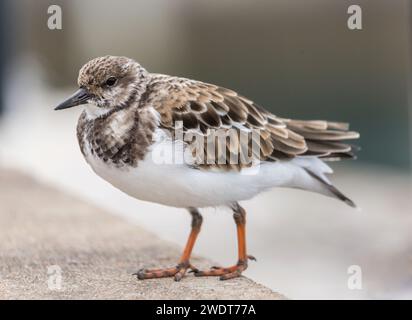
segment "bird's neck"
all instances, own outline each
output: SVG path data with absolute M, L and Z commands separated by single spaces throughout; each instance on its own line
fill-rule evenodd
M 126 96 L 121 100 L 118 101 L 110 106 L 106 106 L 105 104 L 98 105 L 94 104 L 90 104 L 86 105 L 84 110 L 88 120 L 94 120 L 100 118 L 104 118 L 109 116 L 114 113 L 119 112 L 117 111 L 128 109 L 132 107 L 137 105 L 141 97 L 145 90 L 136 90 L 138 89 L 132 91 Z
M 85 106 L 85 115 L 86 115 L 88 120 L 94 120 L 98 118 L 106 117 L 111 113 L 111 109 L 97 106 L 93 104 L 89 104 Z

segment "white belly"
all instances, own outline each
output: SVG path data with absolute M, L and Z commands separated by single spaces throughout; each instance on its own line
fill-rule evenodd
M 176 207 L 207 207 L 225 205 L 238 201 L 249 199 L 261 192 L 273 187 L 294 187 L 321 192 L 316 189 L 318 185 L 302 168 L 302 162 L 307 160 L 300 159 L 284 162 L 265 162 L 256 167 L 243 169 L 241 173 L 237 172 L 202 170 L 195 169 L 184 163 L 161 163 L 158 158 L 159 147 L 167 154 L 172 148 L 170 141 L 164 141 L 155 145 L 143 160 L 139 161 L 137 167 L 128 167 L 118 168 L 106 163 L 92 155 L 86 155 L 86 159 L 96 173 L 115 187 L 133 197 L 138 199 Z M 317 165 L 323 162 L 314 158 Z

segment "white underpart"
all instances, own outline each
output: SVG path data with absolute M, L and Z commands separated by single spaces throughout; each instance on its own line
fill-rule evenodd
M 99 117 L 104 115 L 110 111 L 110 109 L 109 108 L 105 108 L 99 107 L 94 104 L 86 104 L 85 107 L 87 117 L 89 120 L 93 120 Z
M 264 191 L 274 187 L 283 187 L 298 188 L 324 194 L 331 195 L 327 188 L 321 183 L 308 174 L 304 167 L 309 169 L 326 180 L 325 173 L 333 172 L 325 163 L 315 157 L 300 157 L 287 161 L 265 162 L 255 167 L 243 169 L 241 173 L 237 172 L 202 170 L 195 169 L 183 161 L 161 161 L 165 159 L 172 159 L 177 154 L 172 143 L 162 130 L 156 130 L 154 137 L 154 143 L 144 160 L 139 161 L 137 167 L 119 168 L 104 162 L 89 153 L 86 157 L 87 161 L 98 175 L 119 189 L 131 196 L 138 199 L 176 207 L 210 207 L 230 204 L 236 201 L 247 200 Z M 183 148 L 183 144 L 178 144 L 176 148 Z M 191 157 L 185 153 L 186 160 Z

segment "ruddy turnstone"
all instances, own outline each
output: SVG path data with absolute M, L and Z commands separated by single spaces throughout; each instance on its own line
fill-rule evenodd
M 185 248 L 177 266 L 164 269 L 141 270 L 136 273 L 139 279 L 173 277 L 178 282 L 189 269 L 197 276 L 219 276 L 223 280 L 237 277 L 247 268 L 249 256 L 246 249 L 246 212 L 238 203 L 273 187 L 289 187 L 312 191 L 339 199 L 351 206 L 355 206 L 353 202 L 333 186 L 325 175 L 333 172 L 324 161 L 354 157 L 354 147 L 342 141 L 359 138 L 359 134 L 348 130 L 348 124 L 339 122 L 295 120 L 282 118 L 274 115 L 249 99 L 233 91 L 216 85 L 178 77 L 150 73 L 135 61 L 126 57 L 104 56 L 89 61 L 80 70 L 78 80 L 79 90 L 54 109 L 59 110 L 86 104 L 77 126 L 77 137 L 83 155 L 96 174 L 134 198 L 187 209 L 192 217 L 192 228 Z M 199 208 L 225 206 L 232 208 L 237 229 L 238 251 L 238 260 L 235 265 L 225 268 L 212 267 L 209 271 L 200 271 L 190 264 L 190 256 L 202 223 Z

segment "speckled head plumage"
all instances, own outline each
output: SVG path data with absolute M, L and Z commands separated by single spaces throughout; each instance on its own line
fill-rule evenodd
M 126 57 L 104 56 L 102 57 L 98 57 L 89 61 L 81 67 L 79 71 L 78 82 L 79 87 L 103 86 L 108 78 L 112 76 L 117 77 L 122 77 L 126 75 L 128 70 L 132 67 L 130 66 L 137 63 L 132 60 Z
M 134 60 L 126 57 L 118 56 L 110 56 L 109 55 L 90 60 L 80 69 L 78 79 L 79 90 L 55 109 L 63 109 L 86 103 L 92 104 L 100 108 L 109 109 L 127 106 L 131 101 L 138 99 L 146 89 L 148 78 L 148 72 L 138 63 Z
M 78 84 L 80 88 L 85 88 L 93 96 L 92 100 L 98 107 L 111 108 L 123 106 L 134 97 L 138 96 L 144 92 L 146 86 L 147 72 L 142 66 L 132 59 L 120 56 L 102 56 L 94 59 L 88 62 L 80 69 L 78 79 Z

